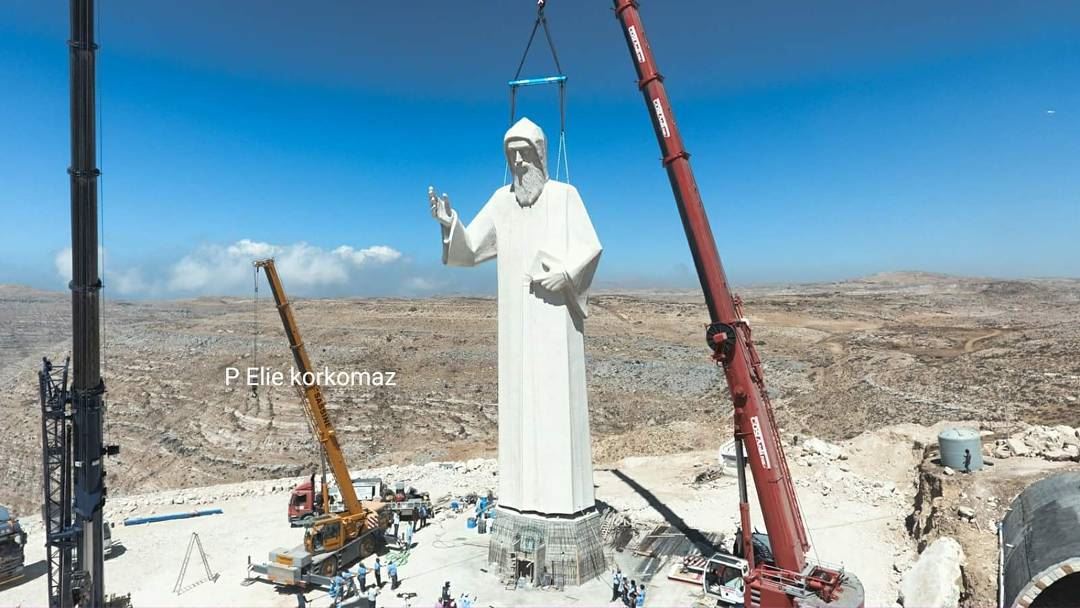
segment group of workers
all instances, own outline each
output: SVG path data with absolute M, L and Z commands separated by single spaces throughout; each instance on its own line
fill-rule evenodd
M 334 607 L 340 606 L 345 599 L 355 593 L 358 585 L 360 595 L 366 598 L 368 603 L 368 608 L 376 608 L 377 597 L 383 585 L 382 574 L 383 566 L 381 559 L 377 556 L 371 570 L 374 575 L 375 582 L 369 586 L 367 579 L 369 569 L 361 562 L 354 573 L 347 570 L 338 573 L 332 580 L 329 594 L 334 601 Z M 399 584 L 397 563 L 391 562 L 386 566 L 386 572 L 390 580 L 390 590 L 396 590 Z
M 362 592 L 366 592 L 368 587 L 366 578 L 368 570 L 364 564 L 360 563 L 357 568 L 356 579 Z M 376 557 L 372 570 L 375 580 L 375 587 L 382 588 L 382 567 L 381 558 Z M 387 568 L 387 574 L 390 578 L 392 591 L 398 587 L 398 572 L 396 563 L 390 562 Z
M 627 608 L 640 608 L 644 607 L 646 591 L 644 582 L 638 585 L 636 581 L 627 577 L 622 573 L 620 568 L 617 566 L 612 579 L 612 596 L 610 601 L 614 602 L 619 598 Z

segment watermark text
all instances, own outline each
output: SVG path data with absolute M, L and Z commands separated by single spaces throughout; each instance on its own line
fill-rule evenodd
M 327 367 L 317 370 L 302 372 L 293 367 L 287 372 L 261 366 L 244 368 L 225 367 L 225 385 L 264 386 L 284 386 L 288 385 L 302 387 L 316 385 L 325 387 L 372 386 L 397 386 L 396 378 L 397 373 L 393 371 L 371 371 L 365 370 L 343 371 L 334 371 Z

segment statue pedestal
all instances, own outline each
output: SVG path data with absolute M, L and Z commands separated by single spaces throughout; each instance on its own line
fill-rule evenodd
M 524 514 L 502 507 L 496 507 L 496 515 L 493 520 L 489 545 L 489 563 L 495 566 L 502 577 L 524 578 L 533 584 L 580 585 L 592 578 L 606 573 L 606 564 L 601 533 L 601 515 L 595 508 L 575 517 Z

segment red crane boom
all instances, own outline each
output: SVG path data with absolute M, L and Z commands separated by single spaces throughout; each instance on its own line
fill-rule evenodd
M 857 581 L 845 587 L 854 578 L 836 570 L 807 564 L 806 553 L 810 546 L 765 384 L 760 360 L 751 338 L 750 327 L 742 312 L 741 300 L 732 296 L 686 150 L 680 135 L 666 90 L 649 44 L 635 0 L 614 0 L 615 13 L 622 26 L 662 155 L 711 318 L 706 337 L 716 361 L 722 365 L 734 407 L 734 422 L 740 486 L 740 509 L 743 545 L 750 567 L 746 589 L 758 591 L 745 594 L 747 607 L 755 594 L 759 606 L 808 605 L 837 602 L 847 606 L 862 606 L 862 590 Z M 743 448 L 748 452 L 750 466 L 776 566 L 754 563 L 750 534 L 749 511 L 744 472 Z

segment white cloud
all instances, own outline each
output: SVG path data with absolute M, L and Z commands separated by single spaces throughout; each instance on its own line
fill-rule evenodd
M 108 270 L 105 279 L 105 285 L 106 289 L 120 295 L 128 296 L 139 295 L 147 295 L 151 290 L 151 286 L 143 277 L 141 269 L 137 268 L 128 268 L 130 269 Z
M 284 282 L 303 291 L 323 287 L 348 285 L 353 272 L 367 266 L 384 264 L 398 260 L 402 254 L 391 247 L 380 245 L 358 250 L 346 244 L 330 251 L 303 242 L 287 245 L 278 245 L 244 239 L 226 246 L 218 245 L 205 245 L 185 256 L 170 268 L 168 283 L 169 291 L 222 294 L 235 292 L 252 285 L 252 261 L 272 256 Z
M 350 246 L 343 245 L 334 250 L 335 254 L 345 259 L 349 260 L 356 265 L 360 266 L 368 262 L 386 263 L 398 260 L 401 256 L 400 252 L 389 247 L 381 245 L 374 246 L 359 250 L 356 250 Z
M 388 265 L 402 259 L 402 253 L 384 244 L 358 249 L 345 244 L 330 251 L 304 242 L 282 245 L 243 239 L 230 244 L 206 244 L 185 255 L 174 263 L 155 268 L 140 266 L 118 267 L 110 265 L 105 276 L 106 288 L 117 295 L 162 297 L 204 295 L 249 294 L 253 285 L 253 260 L 274 257 L 279 274 L 291 292 L 311 294 L 330 292 L 349 292 L 360 270 Z M 58 275 L 67 282 L 71 276 L 71 249 L 67 248 L 55 253 L 54 264 Z
M 72 251 L 70 247 L 66 247 L 55 254 L 54 263 L 56 271 L 60 278 L 66 282 L 71 280 L 72 276 Z

